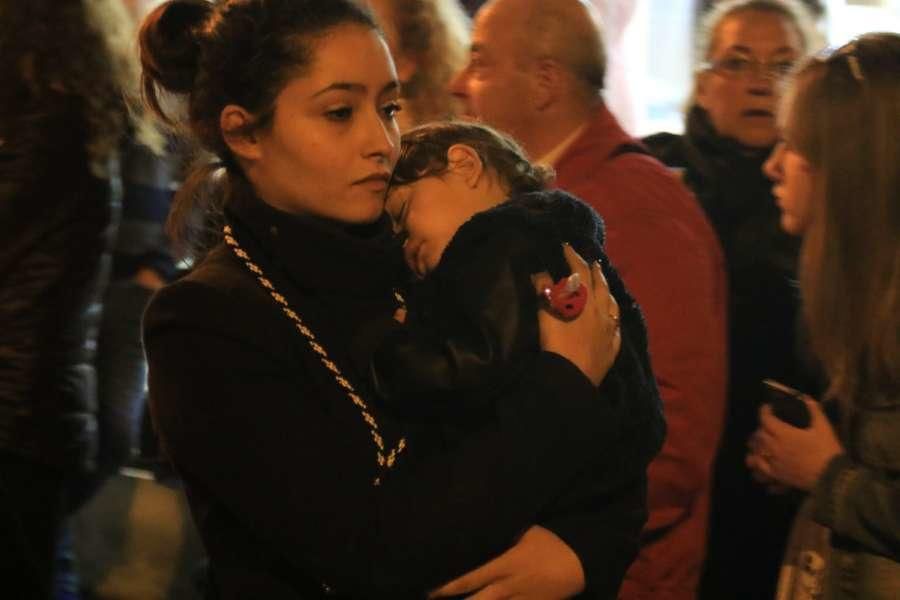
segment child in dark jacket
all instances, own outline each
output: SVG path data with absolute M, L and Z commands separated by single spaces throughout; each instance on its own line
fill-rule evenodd
M 537 309 L 548 300 L 535 293 L 531 274 L 544 271 L 556 282 L 570 275 L 562 247 L 567 242 L 588 262 L 599 261 L 619 310 L 623 350 L 604 382 L 606 392 L 614 392 L 623 401 L 636 402 L 642 394 L 657 402 L 647 351 L 646 332 L 640 310 L 603 252 L 603 222 L 591 207 L 562 191 L 545 189 L 553 173 L 547 168 L 530 164 L 514 141 L 483 125 L 454 122 L 423 125 L 406 133 L 387 199 L 387 209 L 404 241 L 404 256 L 416 279 L 407 291 L 408 309 L 404 324 L 378 340 L 370 367 L 373 382 L 386 406 L 408 416 L 447 418 L 452 413 L 489 411 L 489 398 L 527 364 L 539 350 Z M 440 401 L 420 402 L 425 395 Z
M 562 245 L 567 242 L 588 262 L 599 261 L 619 310 L 621 350 L 598 391 L 598 400 L 608 408 L 608 435 L 597 441 L 595 467 L 561 495 L 552 513 L 609 505 L 618 522 L 610 524 L 611 535 L 633 536 L 636 551 L 637 535 L 646 517 L 646 466 L 663 442 L 665 424 L 648 354 L 646 330 L 640 310 L 603 252 L 603 222 L 593 209 L 565 192 L 546 190 L 552 171 L 529 163 L 514 141 L 480 124 L 453 122 L 423 125 L 404 134 L 401 151 L 388 194 L 387 209 L 404 241 L 405 260 L 416 277 L 406 292 L 407 312 L 402 325 L 394 321 L 360 335 L 361 345 L 375 350 L 368 352 L 371 381 L 386 409 L 404 417 L 442 423 L 446 443 L 464 443 L 467 435 L 492 422 L 492 398 L 530 364 L 540 351 L 537 311 L 548 299 L 536 293 L 532 273 L 547 272 L 555 282 L 570 276 Z M 610 565 L 610 577 L 620 577 L 634 556 L 625 556 L 621 565 Z M 627 505 L 632 522 L 621 522 L 622 507 Z M 625 498 L 619 490 L 639 490 Z

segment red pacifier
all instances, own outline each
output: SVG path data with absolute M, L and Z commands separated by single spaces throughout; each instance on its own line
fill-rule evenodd
M 547 302 L 551 311 L 565 319 L 573 319 L 580 315 L 586 303 L 587 297 L 587 289 L 581 281 L 579 273 L 574 273 L 568 277 L 562 278 L 551 286 L 545 286 L 541 291 Z

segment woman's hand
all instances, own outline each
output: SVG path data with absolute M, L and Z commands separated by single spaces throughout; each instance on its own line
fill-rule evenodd
M 571 548 L 552 532 L 539 526 L 531 526 L 512 548 L 484 565 L 446 584 L 430 594 L 428 598 L 440 598 L 465 594 L 473 594 L 466 597 L 471 600 L 495 600 L 515 598 L 525 600 L 549 600 L 569 598 L 583 591 L 585 583 L 583 570 L 580 561 Z
M 809 491 L 813 488 L 830 461 L 844 451 L 830 423 L 824 414 L 819 403 L 807 397 L 803 397 L 812 416 L 810 427 L 805 429 L 796 428 L 778 419 L 767 403 L 760 408 L 760 428 L 751 436 L 746 463 L 758 480 L 765 483 L 777 483 Z
M 600 384 L 615 360 L 621 345 L 621 338 L 619 326 L 619 307 L 609 291 L 607 282 L 598 262 L 589 267 L 570 245 L 564 244 L 564 254 L 573 273 L 578 273 L 589 289 L 587 301 L 581 316 L 569 321 L 564 321 L 542 308 L 538 314 L 541 348 L 546 351 L 553 352 L 566 358 L 574 364 L 596 385 Z M 553 283 L 548 274 L 542 273 L 533 276 L 537 293 Z

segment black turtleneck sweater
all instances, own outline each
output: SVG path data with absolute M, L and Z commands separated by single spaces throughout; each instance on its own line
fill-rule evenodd
M 757 427 L 759 407 L 765 399 L 760 381 L 768 377 L 811 392 L 808 370 L 800 356 L 797 339 L 799 298 L 794 276 L 800 241 L 780 230 L 779 211 L 771 191 L 772 183 L 761 170 L 772 148 L 747 148 L 732 139 L 718 136 L 704 109 L 696 107 L 689 112 L 685 135 L 662 133 L 643 139 L 650 151 L 671 168 L 680 171 L 684 182 L 691 188 L 717 232 L 724 251 L 729 280 L 729 392 L 724 433 L 716 461 L 711 502 L 711 516 L 706 570 L 701 586 L 701 598 L 760 598 L 773 596 L 783 546 L 796 506 L 795 497 L 771 496 L 754 481 L 744 462 L 748 438 Z
M 210 557 L 213 580 L 221 598 L 312 598 L 329 595 L 325 587 L 346 598 L 422 598 L 424 591 L 480 565 L 505 549 L 531 524 L 544 524 L 570 545 L 582 561 L 591 597 L 614 597 L 619 583 L 608 578 L 606 566 L 635 551 L 635 533 L 645 518 L 643 476 L 624 483 L 608 505 L 573 507 L 569 515 L 544 514 L 570 482 L 598 464 L 594 446 L 608 432 L 608 405 L 599 401 L 597 391 L 572 364 L 551 353 L 541 353 L 529 371 L 497 400 L 496 416 L 461 444 L 446 448 L 426 430 L 403 426 L 378 413 L 350 353 L 351 341 L 370 320 L 394 313 L 401 255 L 386 220 L 354 230 L 278 212 L 255 199 L 236 202 L 226 216 L 242 249 L 313 334 L 343 377 L 357 389 L 387 449 L 405 435 L 407 444 L 390 470 L 377 465 L 372 426 L 282 307 L 230 247 L 221 243 L 186 277 L 158 292 L 145 314 L 144 335 L 150 375 L 150 404 L 162 444 L 184 481 L 193 514 Z

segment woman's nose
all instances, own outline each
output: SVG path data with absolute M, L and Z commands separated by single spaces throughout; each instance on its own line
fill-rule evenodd
M 396 159 L 398 152 L 400 135 L 398 127 L 394 119 L 382 119 L 379 114 L 379 118 L 373 119 L 367 128 L 367 135 L 366 156 L 373 157 L 391 166 Z
M 770 179 L 775 182 L 781 181 L 781 162 L 784 149 L 784 142 L 778 142 L 768 158 L 763 165 L 763 173 Z

